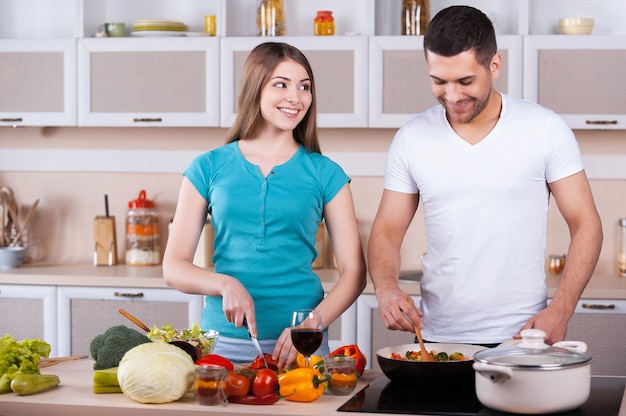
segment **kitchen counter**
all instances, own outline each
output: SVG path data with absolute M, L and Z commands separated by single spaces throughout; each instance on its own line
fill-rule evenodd
M 129 266 L 123 265 L 109 266 L 95 266 L 88 264 L 71 264 L 67 265 L 43 264 L 25 264 L 21 268 L 0 270 L 0 284 L 72 286 L 127 287 L 164 288 L 168 287 L 162 279 L 162 266 Z M 595 272 L 581 297 L 587 299 L 626 299 L 626 278 L 617 276 L 609 271 L 600 269 Z M 315 272 L 320 276 L 324 290 L 329 291 L 334 285 L 338 278 L 337 271 L 333 269 L 319 269 Z M 419 285 L 418 281 L 400 280 L 400 288 L 411 295 L 420 295 Z M 549 298 L 553 296 L 560 280 L 559 276 L 548 276 L 546 280 Z M 363 294 L 374 294 L 373 284 L 369 280 Z
M 336 410 L 353 396 L 338 396 L 324 395 L 312 403 L 302 403 L 292 402 L 282 399 L 276 404 L 264 406 L 251 405 L 227 404 L 223 406 L 203 406 L 198 404 L 193 393 L 189 393 L 179 401 L 163 404 L 142 404 L 134 401 L 120 393 L 108 394 L 94 394 L 92 390 L 93 376 L 93 361 L 88 359 L 62 362 L 40 370 L 44 374 L 57 374 L 62 382 L 59 387 L 42 393 L 26 396 L 20 396 L 10 393 L 0 395 L 0 416 L 38 416 L 42 414 L 50 416 L 109 416 L 113 414 L 120 416 L 134 415 L 169 416 L 176 413 L 195 415 L 216 414 L 241 416 L 253 414 L 264 415 L 312 416 L 327 415 L 364 415 L 367 413 L 338 411 Z M 376 379 L 381 373 L 380 371 L 366 370 L 365 374 L 358 380 L 357 391 L 361 390 Z M 622 401 L 619 416 L 626 416 L 626 396 Z
M 324 395 L 312 403 L 300 403 L 281 400 L 275 404 L 266 406 L 233 404 L 229 403 L 224 406 L 205 406 L 198 404 L 193 393 L 189 393 L 179 401 L 165 404 L 142 404 L 134 401 L 120 393 L 112 394 L 94 394 L 92 390 L 93 380 L 93 361 L 86 359 L 62 362 L 40 370 L 44 374 L 57 374 L 62 382 L 59 387 L 42 393 L 26 396 L 20 396 L 10 393 L 0 395 L 0 416 L 38 416 L 44 414 L 48 416 L 106 416 L 146 415 L 155 416 L 170 416 L 179 412 L 192 415 L 218 414 L 247 416 L 251 414 L 268 415 L 316 416 L 323 415 L 349 415 L 354 413 L 337 412 L 338 408 L 352 396 L 338 396 Z M 361 389 L 378 376 L 381 372 L 368 370 L 358 382 L 357 389 Z

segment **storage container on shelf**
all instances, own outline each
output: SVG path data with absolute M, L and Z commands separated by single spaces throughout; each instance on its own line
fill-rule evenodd
M 159 232 L 158 217 L 154 202 L 146 198 L 146 190 L 141 190 L 137 199 L 129 201 L 126 219 L 126 265 L 148 266 L 160 264 L 161 258 Z

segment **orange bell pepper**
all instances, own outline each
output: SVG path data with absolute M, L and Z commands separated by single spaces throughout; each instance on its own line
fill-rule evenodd
M 352 344 L 350 345 L 343 346 L 335 350 L 329 354 L 329 357 L 338 356 L 343 356 L 350 357 L 355 359 L 355 367 L 358 377 L 362 376 L 364 370 L 367 363 L 367 357 L 361 351 L 357 345 Z

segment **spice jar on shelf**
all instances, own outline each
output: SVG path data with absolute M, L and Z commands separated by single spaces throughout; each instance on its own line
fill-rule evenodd
M 257 11 L 257 24 L 259 32 L 259 36 L 284 36 L 286 33 L 286 29 L 284 7 L 284 0 L 260 0 L 260 1 Z
M 131 265 L 146 266 L 159 264 L 161 259 L 159 235 L 158 215 L 155 209 L 155 205 L 153 201 L 146 198 L 146 190 L 141 190 L 137 199 L 129 201 L 126 219 L 126 264 Z
M 334 19 L 332 15 L 332 11 L 326 10 L 317 11 L 317 15 L 314 19 L 314 36 L 330 36 L 334 35 L 334 29 L 335 31 L 334 23 Z
M 430 21 L 430 7 L 429 0 L 403 0 L 402 15 L 402 35 L 424 35 L 427 27 Z

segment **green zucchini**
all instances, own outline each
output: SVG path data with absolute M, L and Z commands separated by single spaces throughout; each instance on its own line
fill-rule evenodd
M 60 380 L 57 375 L 49 374 L 22 374 L 16 376 L 11 382 L 10 387 L 13 392 L 19 395 L 29 395 L 45 391 L 58 386 L 60 384 Z

